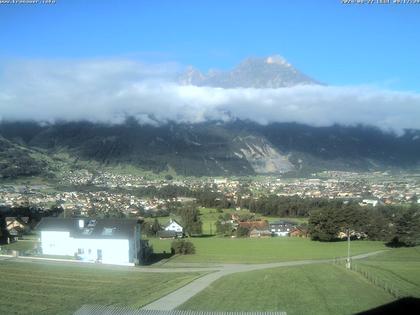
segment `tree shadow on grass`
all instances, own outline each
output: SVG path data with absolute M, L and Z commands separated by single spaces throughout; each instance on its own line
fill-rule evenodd
M 147 261 L 148 262 L 143 263 L 143 265 L 150 265 L 158 263 L 168 259 L 172 257 L 174 255 L 170 252 L 165 252 L 161 253 L 153 253 Z
M 391 315 L 398 314 L 411 315 L 411 314 L 415 315 L 419 314 L 420 306 L 420 299 L 412 297 L 405 297 L 390 303 L 382 305 L 378 307 L 365 311 L 355 314 L 358 315 Z
M 215 237 L 215 235 L 213 234 L 203 234 L 199 235 L 193 235 L 190 237 L 195 238 L 208 238 Z

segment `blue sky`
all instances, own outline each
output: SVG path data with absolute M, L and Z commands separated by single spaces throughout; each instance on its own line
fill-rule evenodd
M 420 5 L 342 5 L 341 0 L 293 1 L 233 1 L 203 1 L 167 0 L 132 1 L 58 0 L 55 5 L 0 5 L 0 56 L 4 61 L 12 58 L 39 59 L 127 58 L 151 62 L 163 62 L 174 61 L 186 65 L 191 64 L 203 70 L 211 68 L 230 68 L 246 57 L 280 54 L 299 69 L 318 80 L 333 85 L 357 85 L 366 84 L 394 90 L 420 91 Z
M 353 125 L 361 123 L 399 131 L 408 128 L 420 129 L 420 48 L 420 5 L 343 5 L 340 0 L 291 1 L 272 0 L 238 1 L 232 0 L 216 1 L 156 0 L 140 1 L 57 0 L 55 5 L 0 5 L 0 119 L 32 119 L 40 121 L 73 120 L 87 119 L 92 121 L 121 122 L 128 114 L 147 124 L 152 116 L 159 121 L 201 122 L 210 119 L 225 120 L 232 116 L 241 119 L 249 119 L 261 123 L 292 121 L 319 126 L 327 126 L 335 123 Z M 182 66 L 193 65 L 204 71 L 210 68 L 229 69 L 248 56 L 267 56 L 279 53 L 300 70 L 329 86 L 300 86 L 271 90 L 218 89 L 175 84 L 168 79 L 173 73 L 174 63 Z

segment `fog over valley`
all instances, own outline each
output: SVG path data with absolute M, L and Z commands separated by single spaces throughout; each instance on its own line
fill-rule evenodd
M 92 122 L 123 123 L 127 116 L 133 116 L 142 124 L 161 124 L 170 121 L 188 123 L 197 123 L 213 120 L 229 121 L 233 119 L 249 120 L 262 124 L 277 122 L 296 122 L 313 126 L 350 125 L 365 124 L 400 133 L 404 129 L 420 129 L 420 94 L 415 92 L 390 90 L 372 86 L 336 86 L 319 84 L 315 81 L 311 81 L 283 59 L 270 57 L 266 59 L 250 59 L 229 72 L 192 73 L 195 77 L 185 78 L 191 74 L 191 69 L 173 62 L 164 64 L 148 64 L 129 59 L 41 60 L 32 59 L 3 61 L 0 65 L 0 120 L 32 120 L 44 122 L 88 120 Z M 242 83 L 238 78 L 245 78 Z

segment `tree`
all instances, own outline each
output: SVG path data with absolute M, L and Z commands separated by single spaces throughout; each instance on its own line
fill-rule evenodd
M 236 235 L 239 237 L 245 237 L 249 236 L 250 230 L 249 228 L 241 226 L 238 226 L 237 230 L 236 231 Z
M 179 254 L 183 255 L 190 254 L 194 254 L 195 252 L 195 247 L 193 243 L 189 241 L 183 240 L 174 240 L 171 244 L 171 253 L 174 254 Z
M 339 223 L 338 225 L 336 213 L 338 213 L 333 209 L 325 209 L 321 210 L 317 210 L 310 213 L 309 224 L 308 226 L 310 235 L 312 240 L 327 241 L 332 241 L 337 239 L 337 236 L 340 230 Z
M 181 220 L 184 230 L 184 232 L 190 236 L 193 235 L 197 235 L 202 234 L 202 223 L 199 216 L 200 216 L 200 212 L 199 211 L 194 204 L 187 204 L 182 207 L 183 208 L 178 209 L 178 213 L 181 218 Z
M 403 211 L 396 217 L 394 225 L 394 235 L 392 239 L 387 245 L 394 246 L 415 246 L 420 244 L 420 209 L 415 206 L 411 207 Z
M 392 238 L 394 227 L 391 223 L 390 219 L 384 213 L 381 208 L 377 207 L 370 210 L 370 214 L 368 217 L 364 228 L 365 232 L 371 240 L 379 240 L 388 241 Z
M 153 224 L 151 226 L 151 232 L 155 237 L 160 230 L 161 230 L 161 224 L 160 226 L 159 222 L 157 218 L 155 218 Z
M 152 231 L 152 224 L 148 221 L 143 221 L 141 225 L 141 232 L 143 235 L 150 236 L 155 236 L 155 235 Z
M 217 220 L 219 221 L 216 221 L 216 232 L 225 236 L 229 236 L 232 235 L 233 229 L 233 227 L 232 223 L 225 221 L 221 220 Z

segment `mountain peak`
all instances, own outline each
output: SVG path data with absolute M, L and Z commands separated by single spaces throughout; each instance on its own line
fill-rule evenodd
M 266 63 L 269 64 L 275 64 L 285 66 L 291 66 L 291 64 L 287 62 L 287 60 L 283 57 L 279 55 L 274 55 L 272 56 L 268 56 L 265 60 Z
M 248 58 L 244 60 L 237 66 L 231 70 L 225 71 L 210 70 L 206 75 L 196 70 L 192 71 L 191 67 L 179 77 L 179 82 L 182 84 L 228 88 L 275 88 L 288 87 L 297 85 L 320 84 L 299 71 L 295 68 L 283 57 L 279 55 L 274 55 L 261 58 L 254 57 Z

